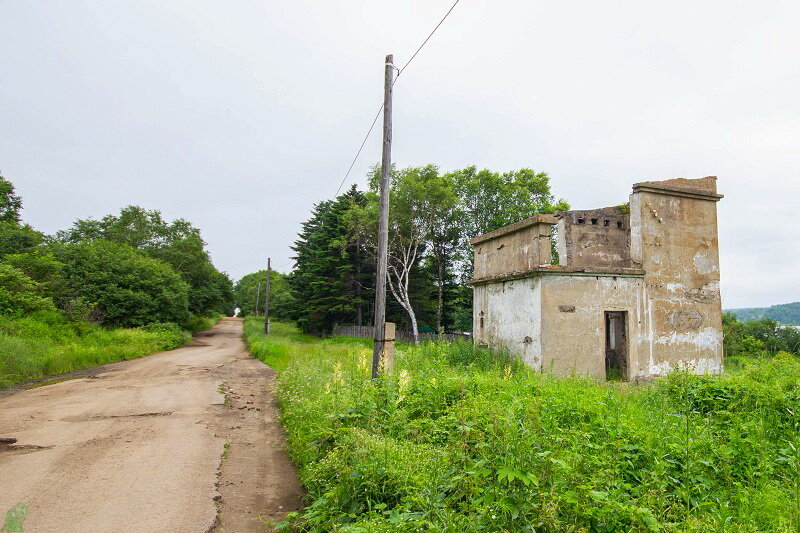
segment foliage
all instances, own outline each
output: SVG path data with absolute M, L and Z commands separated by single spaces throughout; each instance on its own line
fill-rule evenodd
M 43 286 L 29 277 L 22 271 L 8 264 L 0 263 L 0 314 L 30 313 L 36 311 L 55 310 L 52 300 L 45 295 Z
M 76 221 L 70 229 L 58 233 L 58 240 L 65 243 L 83 243 L 100 239 L 136 248 L 151 257 L 166 262 L 175 269 L 189 286 L 189 311 L 199 315 L 204 315 L 211 311 L 228 313 L 233 298 L 231 281 L 226 274 L 217 271 L 211 262 L 199 230 L 182 218 L 168 223 L 157 210 L 147 210 L 137 206 L 130 206 L 121 210 L 120 215 L 108 215 L 100 220 L 87 219 Z
M 792 303 L 775 305 L 764 308 L 752 308 L 732 309 L 725 311 L 736 316 L 737 319 L 745 323 L 767 318 L 783 324 L 800 326 L 800 302 L 794 302 Z
M 130 246 L 98 239 L 90 242 L 65 245 L 57 249 L 56 256 L 64 265 L 63 279 L 69 289 L 83 301 L 95 305 L 101 313 L 103 325 L 125 327 L 141 326 L 151 322 L 181 322 L 189 318 L 188 303 L 189 287 L 173 269 L 170 265 L 160 260 L 145 256 Z
M 189 340 L 189 334 L 174 325 L 152 325 L 138 329 L 106 329 L 91 323 L 70 321 L 61 313 L 51 311 L 33 313 L 24 317 L 0 316 L 0 388 L 53 375 L 67 373 L 109 363 L 141 357 L 152 353 L 175 348 L 184 344 Z
M 310 506 L 289 518 L 293 526 L 304 531 L 665 531 L 798 531 L 800 520 L 800 360 L 787 354 L 751 362 L 735 374 L 718 377 L 700 377 L 677 373 L 662 381 L 639 386 L 578 379 L 559 379 L 535 373 L 499 355 L 464 344 L 434 344 L 398 349 L 394 374 L 380 381 L 369 380 L 371 350 L 361 340 L 309 338 L 281 329 L 266 337 L 248 329 L 248 339 L 269 354 L 279 351 L 285 370 L 279 374 L 278 389 L 291 455 L 309 492 Z
M 16 223 L 17 222 L 0 221 L 0 257 L 9 254 L 15 254 L 29 251 L 44 241 L 44 235 L 28 226 Z
M 782 326 L 775 321 L 768 318 L 764 318 L 746 323 L 738 321 L 735 315 L 731 313 L 724 313 L 723 320 L 724 349 L 726 356 L 751 356 L 774 355 L 780 352 L 787 352 L 800 356 L 800 329 L 790 326 Z
M 295 253 L 295 269 L 289 280 L 296 304 L 293 315 L 301 329 L 307 333 L 322 334 L 329 333 L 336 323 L 358 323 L 363 321 L 363 309 L 368 300 L 370 287 L 374 287 L 374 266 L 370 266 L 357 239 L 352 239 L 345 217 L 348 210 L 365 205 L 365 196 L 354 187 L 334 200 L 320 202 L 314 206 L 311 218 L 303 223 L 301 231 L 292 249 Z
M 6 179 L 0 173 L 0 222 L 15 224 L 20 224 L 20 214 L 22 207 L 22 199 L 15 193 L 15 189 L 12 183 Z
M 388 281 L 395 307 L 407 317 L 397 316 L 390 305 L 386 316 L 415 332 L 417 323 L 435 326 L 435 330 L 471 330 L 472 291 L 467 283 L 472 273 L 472 251 L 469 240 L 479 234 L 488 232 L 539 213 L 549 213 L 570 208 L 563 200 L 556 200 L 551 193 L 548 174 L 526 169 L 500 173 L 470 167 L 442 174 L 434 164 L 398 170 L 394 167 L 391 172 Z M 370 192 L 364 195 L 365 201 L 354 206 L 343 216 L 351 233 L 350 242 L 363 250 L 365 255 L 375 256 L 377 245 L 377 226 L 379 170 L 375 166 L 370 175 Z M 307 235 L 318 228 L 311 226 L 305 229 Z
M 241 308 L 240 316 L 255 316 L 257 309 L 263 316 L 266 278 L 267 270 L 262 270 L 244 276 L 235 284 L 234 289 L 235 307 Z M 270 279 L 270 317 L 276 320 L 291 320 L 296 303 L 292 292 L 288 276 L 273 270 Z

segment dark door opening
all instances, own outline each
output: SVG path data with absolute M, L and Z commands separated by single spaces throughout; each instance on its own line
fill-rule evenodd
M 627 312 L 605 312 L 605 367 L 607 380 L 626 381 L 628 376 L 628 350 L 626 329 L 627 331 L 626 322 Z

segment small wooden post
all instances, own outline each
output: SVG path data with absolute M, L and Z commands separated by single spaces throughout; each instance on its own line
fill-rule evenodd
M 265 316 L 264 329 L 265 334 L 268 335 L 270 331 L 269 305 L 271 274 L 271 260 L 272 259 L 268 258 L 268 266 L 266 278 L 265 291 L 265 301 L 264 312 Z
M 396 327 L 394 323 L 390 322 L 385 322 L 384 325 L 381 360 L 381 371 L 391 375 L 394 365 L 394 357 L 396 333 Z
M 385 64 L 385 85 L 383 115 L 383 142 L 380 189 L 380 210 L 378 224 L 378 242 L 376 284 L 374 314 L 374 343 L 372 369 L 372 378 L 377 379 L 383 366 L 381 359 L 384 353 L 385 331 L 386 281 L 387 275 L 389 197 L 391 162 L 392 119 L 392 90 L 394 74 L 393 55 L 386 55 Z

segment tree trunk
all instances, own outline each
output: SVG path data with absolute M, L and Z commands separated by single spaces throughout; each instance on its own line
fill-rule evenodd
M 414 342 L 413 341 L 414 346 L 419 344 L 419 336 L 417 323 L 415 314 L 411 306 L 409 301 L 409 307 L 407 308 L 407 312 L 411 321 L 412 330 Z

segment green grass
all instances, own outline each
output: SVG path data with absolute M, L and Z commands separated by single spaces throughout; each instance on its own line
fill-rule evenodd
M 73 372 L 105 364 L 136 358 L 181 346 L 190 339 L 190 334 L 173 324 L 153 324 L 143 328 L 125 329 L 105 329 L 93 324 L 69 322 L 58 312 L 39 312 L 23 318 L 0 317 L 0 389 L 16 384 L 49 376 Z
M 560 379 L 534 373 L 504 357 L 463 343 L 399 348 L 393 376 L 375 382 L 369 379 L 371 350 L 368 342 L 352 339 L 317 339 L 301 335 L 290 326 L 275 323 L 269 338 L 262 336 L 254 320 L 247 321 L 246 332 L 254 353 L 279 370 L 278 392 L 291 455 L 309 492 L 309 506 L 284 526 L 309 531 L 576 531 L 699 531 L 800 531 L 800 362 L 790 355 L 744 363 L 734 374 L 721 377 L 698 377 L 681 374 L 644 386 L 579 379 Z

